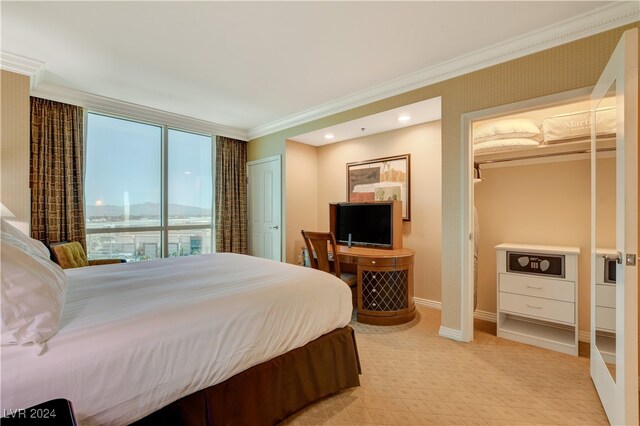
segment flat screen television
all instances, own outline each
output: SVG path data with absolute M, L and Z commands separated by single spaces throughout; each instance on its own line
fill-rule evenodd
M 385 203 L 340 203 L 336 205 L 334 232 L 337 242 L 341 244 L 350 244 L 361 246 L 385 247 L 390 248 L 393 244 L 393 216 L 394 210 L 393 202 Z

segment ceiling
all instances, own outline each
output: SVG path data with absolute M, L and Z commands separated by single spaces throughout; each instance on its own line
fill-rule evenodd
M 314 146 L 320 146 L 393 130 L 441 119 L 441 97 L 435 98 L 392 109 L 335 125 L 292 137 L 288 139 Z
M 421 71 L 464 58 L 488 47 L 519 39 L 541 29 L 562 24 L 616 2 L 581 1 L 525 2 L 518 1 L 424 2 L 106 2 L 19 2 L 1 1 L 1 51 L 41 62 L 40 77 L 35 87 L 50 85 L 72 89 L 239 129 L 252 136 L 275 123 L 285 123 L 340 100 L 360 94 Z M 360 104 L 372 101 L 363 94 Z M 338 111 L 325 108 L 325 115 Z

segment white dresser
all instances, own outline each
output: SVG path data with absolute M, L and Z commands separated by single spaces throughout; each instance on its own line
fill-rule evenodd
M 497 265 L 497 336 L 573 355 L 578 355 L 578 299 L 577 295 L 578 281 L 578 255 L 581 250 L 577 247 L 568 247 L 510 244 L 505 243 L 495 246 Z

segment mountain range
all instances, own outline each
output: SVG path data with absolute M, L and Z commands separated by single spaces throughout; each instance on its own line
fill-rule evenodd
M 87 218 L 96 217 L 115 217 L 124 216 L 124 206 L 110 205 L 87 205 L 85 214 Z M 199 207 L 181 205 L 179 204 L 169 204 L 169 215 L 172 217 L 188 217 L 211 216 L 211 208 L 207 209 Z M 129 208 L 129 215 L 132 217 L 156 217 L 160 216 L 160 204 L 149 202 L 138 204 L 132 204 Z

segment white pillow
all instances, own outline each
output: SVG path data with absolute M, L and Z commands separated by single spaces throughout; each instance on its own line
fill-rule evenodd
M 473 137 L 474 143 L 476 143 L 499 139 L 522 138 L 530 138 L 538 141 L 542 140 L 542 134 L 539 126 L 534 120 L 528 119 L 506 119 L 482 125 L 473 130 Z
M 21 243 L 20 248 L 28 253 L 35 254 L 46 258 L 50 258 L 50 253 L 47 247 L 40 241 L 31 238 L 15 227 L 3 219 L 2 218 L 0 228 L 0 239 L 4 240 L 11 236 L 12 245 L 17 245 L 16 240 Z
M 67 277 L 59 266 L 47 258 L 30 254 L 12 244 L 4 238 L 1 242 L 1 286 L 0 290 L 1 344 L 35 344 L 39 355 L 46 349 L 45 342 L 57 333 L 63 310 L 67 285 Z
M 539 146 L 539 142 L 528 138 L 513 138 L 509 139 L 503 139 L 486 141 L 474 144 L 474 152 L 480 152 L 505 151 Z

